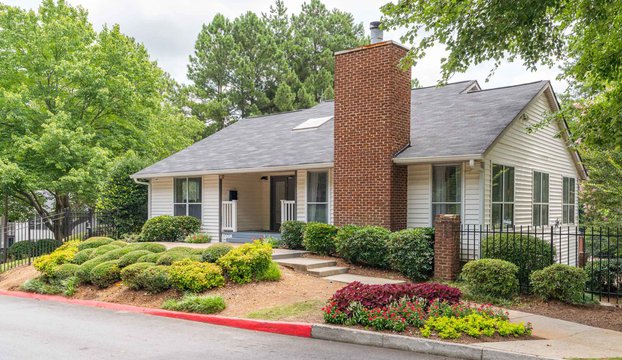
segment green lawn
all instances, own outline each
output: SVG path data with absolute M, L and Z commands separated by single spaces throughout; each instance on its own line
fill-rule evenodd
M 321 311 L 321 308 L 325 305 L 325 301 L 321 300 L 309 300 L 286 305 L 263 309 L 248 313 L 245 317 L 254 319 L 273 320 L 279 320 Z

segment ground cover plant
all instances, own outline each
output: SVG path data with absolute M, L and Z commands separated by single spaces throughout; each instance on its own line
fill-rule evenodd
M 168 299 L 163 303 L 162 308 L 168 310 L 187 312 L 206 314 L 212 314 L 220 312 L 225 309 L 226 306 L 223 298 L 219 296 L 203 296 L 187 294 L 180 299 Z
M 379 331 L 384 330 L 403 332 L 409 328 L 417 331 L 423 337 L 437 336 L 443 339 L 456 339 L 465 335 L 476 338 L 495 336 L 523 336 L 531 334 L 531 324 L 514 324 L 510 322 L 507 313 L 489 306 L 477 306 L 458 301 L 461 294 L 459 290 L 445 285 L 432 283 L 387 285 L 365 285 L 358 283 L 353 283 L 338 291 L 323 308 L 324 320 L 328 323 L 350 326 L 359 325 Z

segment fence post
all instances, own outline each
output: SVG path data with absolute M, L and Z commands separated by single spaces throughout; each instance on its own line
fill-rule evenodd
M 459 274 L 461 266 L 460 259 L 460 215 L 439 214 L 435 217 L 434 266 L 434 277 L 443 280 L 455 280 Z
M 86 239 L 91 238 L 93 235 L 93 212 L 89 207 L 87 215 L 88 216 L 87 223 L 87 235 Z

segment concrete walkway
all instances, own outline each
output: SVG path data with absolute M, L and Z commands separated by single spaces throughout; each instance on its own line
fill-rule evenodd
M 613 358 L 622 356 L 622 332 L 613 331 L 546 317 L 513 310 L 508 310 L 511 322 L 530 322 L 533 327 L 533 336 L 541 338 L 543 340 L 532 340 L 482 343 L 474 344 L 485 348 L 510 351 L 547 358 L 561 359 L 568 358 Z

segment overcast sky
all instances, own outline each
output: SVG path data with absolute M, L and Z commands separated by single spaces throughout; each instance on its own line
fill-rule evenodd
M 247 11 L 252 11 L 258 13 L 267 12 L 274 0 L 211 0 L 207 1 L 191 0 L 69 0 L 69 3 L 82 6 L 88 10 L 90 19 L 97 29 L 106 24 L 120 24 L 122 32 L 133 37 L 146 46 L 153 59 L 157 60 L 160 66 L 180 82 L 187 82 L 186 71 L 189 56 L 193 51 L 195 41 L 202 24 L 208 22 L 218 13 L 222 13 L 229 18 L 233 18 Z M 559 93 L 566 89 L 566 83 L 555 80 L 559 72 L 557 68 L 550 69 L 543 67 L 536 72 L 529 72 L 519 63 L 504 63 L 487 84 L 484 83 L 492 64 L 482 64 L 452 78 L 451 81 L 477 79 L 484 88 L 510 85 L 540 80 L 552 80 L 555 90 Z M 363 22 L 368 34 L 368 22 L 380 19 L 379 7 L 389 0 L 322 0 L 330 9 L 335 8 L 352 13 L 357 22 Z M 434 85 L 440 78 L 439 61 L 444 55 L 444 48 L 434 48 L 413 70 L 413 76 L 419 79 L 423 86 Z M 39 0 L 0 0 L 4 3 L 25 8 L 38 8 Z M 304 0 L 284 0 L 290 12 L 298 12 Z M 398 41 L 402 32 L 385 32 L 385 39 Z

